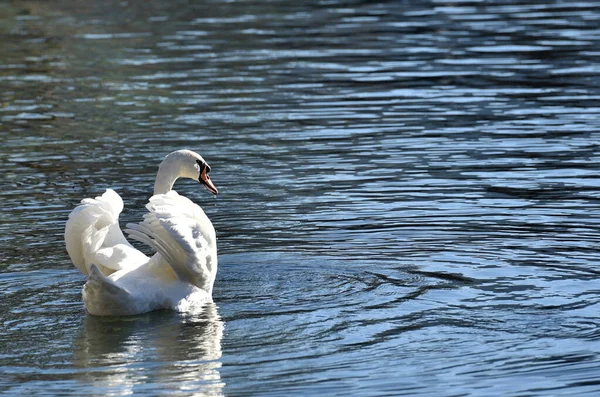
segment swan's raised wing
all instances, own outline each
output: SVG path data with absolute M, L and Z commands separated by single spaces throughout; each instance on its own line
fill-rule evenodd
M 159 194 L 152 197 L 146 207 L 150 211 L 144 217 L 144 221 L 138 224 L 127 224 L 127 232 L 131 238 L 142 242 L 152 247 L 166 260 L 180 280 L 201 288 L 211 294 L 217 267 L 216 236 L 212 224 L 201 208 L 190 200 L 174 191 L 170 191 L 165 194 Z
M 119 226 L 118 219 L 123 209 L 123 202 L 119 195 L 112 189 L 107 189 L 103 195 L 94 199 L 89 198 L 82 200 L 81 204 L 70 213 L 65 229 L 65 241 L 67 251 L 73 263 L 83 273 L 89 276 L 91 263 L 97 265 L 104 275 L 108 275 L 117 270 L 136 267 L 147 262 L 149 258 L 130 244 L 124 236 Z

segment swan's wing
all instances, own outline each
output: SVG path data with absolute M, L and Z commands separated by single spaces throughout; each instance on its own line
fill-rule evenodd
M 123 202 L 119 195 L 112 189 L 107 189 L 103 195 L 94 199 L 84 199 L 79 206 L 74 209 L 69 216 L 65 229 L 65 241 L 67 251 L 73 263 L 83 273 L 89 276 L 91 264 L 96 264 L 101 271 L 106 275 L 123 268 L 136 267 L 148 261 L 148 257 L 132 246 L 125 238 L 119 226 L 118 219 L 123 209 Z
M 152 247 L 166 260 L 180 280 L 191 284 L 211 293 L 216 273 L 217 262 L 215 230 L 210 221 L 201 208 L 190 200 L 174 191 L 153 196 L 146 207 L 150 212 L 144 216 L 144 221 L 138 224 L 127 224 L 126 232 L 132 238 L 145 243 Z

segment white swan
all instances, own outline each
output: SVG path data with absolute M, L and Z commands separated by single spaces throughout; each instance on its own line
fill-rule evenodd
M 212 300 L 212 291 L 217 269 L 216 235 L 213 225 L 200 207 L 171 189 L 178 178 L 198 179 L 213 195 L 218 193 L 208 174 L 211 168 L 201 156 L 189 150 L 178 150 L 167 155 L 160 165 L 154 187 L 154 193 L 146 207 L 149 211 L 140 224 L 127 224 L 129 237 L 147 244 L 158 252 L 150 258 L 132 246 L 124 236 L 119 226 L 118 218 L 123 209 L 123 201 L 114 190 L 109 189 L 100 197 L 84 199 L 70 214 L 65 229 L 65 240 L 67 252 L 75 266 L 88 277 L 82 293 L 87 311 L 94 315 L 133 315 L 159 309 L 171 309 L 179 311 L 191 311 Z

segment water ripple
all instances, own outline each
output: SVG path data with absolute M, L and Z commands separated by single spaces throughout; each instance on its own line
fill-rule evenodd
M 2 333 L 8 342 L 0 352 L 1 390 L 14 394 L 275 395 L 594 395 L 598 392 L 598 274 L 599 127 L 598 8 L 596 2 L 506 2 L 434 1 L 411 3 L 243 1 L 198 3 L 146 1 L 83 4 L 14 2 L 1 9 L 0 116 L 2 199 L 0 274 Z M 161 312 L 128 319 L 95 319 L 85 315 L 79 292 L 85 279 L 74 270 L 61 246 L 67 213 L 83 198 L 100 194 L 107 187 L 115 188 L 126 202 L 121 223 L 140 221 L 158 162 L 169 151 L 184 147 L 198 150 L 210 161 L 220 196 L 212 200 L 194 182 L 178 182 L 177 189 L 202 205 L 218 231 L 220 262 L 214 306 L 201 318 Z

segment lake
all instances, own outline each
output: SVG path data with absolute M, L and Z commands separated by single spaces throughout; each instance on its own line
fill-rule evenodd
M 600 3 L 587 1 L 541 2 L 457 0 L 439 1 L 154 1 L 17 0 L 0 4 L 0 198 L 0 391 L 6 395 L 138 396 L 501 396 L 598 395 L 600 387 Z M 219 267 L 212 304 L 196 315 L 162 311 L 131 317 L 100 318 L 87 315 L 80 294 L 86 278 L 71 265 L 62 236 L 68 213 L 83 199 L 114 188 L 126 202 L 120 225 L 142 220 L 160 160 L 169 152 L 184 148 L 195 150 L 207 160 L 220 193 L 216 198 L 193 181 L 179 181 L 174 188 L 203 207 L 218 232 Z

